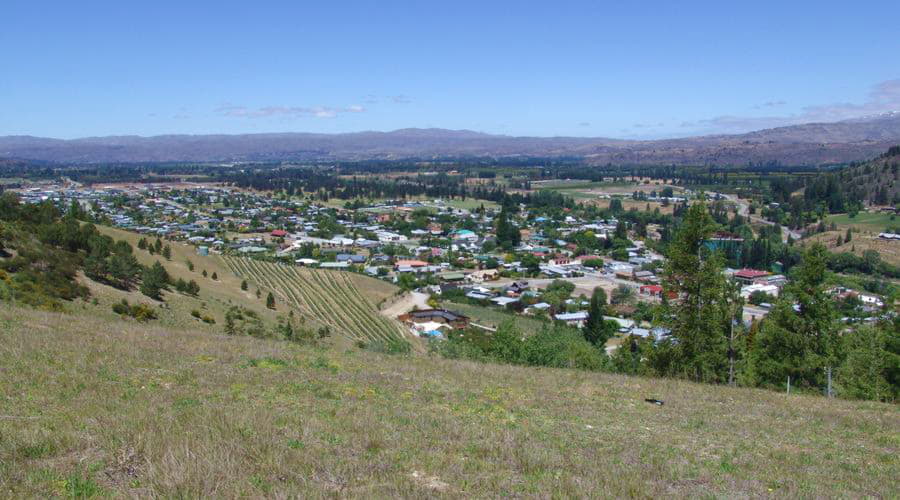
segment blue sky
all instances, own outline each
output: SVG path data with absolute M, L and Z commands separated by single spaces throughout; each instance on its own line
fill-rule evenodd
M 44 2 L 4 1 L 0 34 L 0 135 L 32 135 L 68 138 L 101 135 L 152 135 L 172 133 L 343 132 L 436 126 L 515 135 L 560 135 L 650 138 L 735 132 L 808 121 L 841 119 L 900 109 L 900 2 L 670 2 L 470 2 L 466 1 L 370 2 Z

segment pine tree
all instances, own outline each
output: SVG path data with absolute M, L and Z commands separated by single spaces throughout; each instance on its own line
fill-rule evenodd
M 216 280 L 218 280 L 218 277 L 216 272 L 214 271 L 211 276 L 211 279 L 215 281 Z
M 167 260 L 171 260 L 171 249 L 169 245 L 165 245 L 163 248 L 162 253 L 163 257 Z
M 240 286 L 242 291 L 246 291 L 248 288 L 248 284 L 246 280 L 242 280 L 241 284 Z
M 756 384 L 773 387 L 782 387 L 790 375 L 792 385 L 797 387 L 820 388 L 825 383 L 823 368 L 836 367 L 838 362 L 838 332 L 833 299 L 825 292 L 825 276 L 829 255 L 827 250 L 822 244 L 815 244 L 806 250 L 800 263 L 794 270 L 794 280 L 786 286 L 775 306 L 764 320 L 754 340 L 750 355 L 751 373 Z
M 168 274 L 163 266 L 157 260 L 152 266 L 145 269 L 143 273 L 140 289 L 141 293 L 151 298 L 161 300 L 160 292 L 168 286 L 169 280 Z
M 607 307 L 607 297 L 604 289 L 598 286 L 594 288 L 591 298 L 588 318 L 582 330 L 585 339 L 598 347 L 603 348 L 608 340 L 615 334 L 618 329 L 618 323 L 604 319 Z
M 852 232 L 851 228 L 848 227 L 844 240 L 847 243 L 851 242 L 852 236 Z
M 836 380 L 844 395 L 858 398 L 894 402 L 900 395 L 900 387 L 895 380 L 891 381 L 891 371 L 900 368 L 900 352 L 896 352 L 900 344 L 900 330 L 889 324 L 887 328 L 865 326 L 843 335 L 843 350 L 846 354 L 846 359 L 837 371 Z
M 728 299 L 728 285 L 723 273 L 724 260 L 720 252 L 712 252 L 703 244 L 715 229 L 715 224 L 703 202 L 693 204 L 688 208 L 683 221 L 670 246 L 663 282 L 664 294 L 674 294 L 678 299 L 667 306 L 672 340 L 664 341 L 651 358 L 651 364 L 659 374 L 681 376 L 697 381 L 722 382 L 726 380 L 729 330 L 728 325 L 732 307 Z
M 270 292 L 269 292 L 266 298 L 266 307 L 270 309 L 275 309 L 275 300 L 274 295 Z

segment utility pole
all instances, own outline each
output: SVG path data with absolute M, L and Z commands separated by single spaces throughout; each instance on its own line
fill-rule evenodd
M 790 392 L 790 375 L 788 375 L 787 378 L 787 393 L 789 396 Z

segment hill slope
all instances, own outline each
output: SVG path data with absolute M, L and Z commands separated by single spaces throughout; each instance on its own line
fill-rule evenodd
M 24 136 L 0 137 L 0 157 L 78 163 L 178 161 L 241 161 L 399 159 L 406 158 L 528 156 L 547 157 L 576 156 L 597 164 L 733 164 L 744 165 L 750 162 L 777 162 L 790 165 L 812 165 L 869 159 L 900 140 L 900 114 L 894 113 L 874 117 L 834 123 L 814 123 L 769 129 L 738 135 L 720 135 L 643 141 L 580 137 L 518 137 L 439 129 L 405 129 L 388 132 L 365 132 L 338 134 L 292 133 L 235 135 L 169 135 L 150 137 L 126 136 L 98 137 L 64 140 Z
M 867 162 L 840 171 L 839 176 L 841 185 L 847 190 L 853 199 L 858 199 L 879 205 L 883 205 L 900 203 L 900 146 L 894 146 L 884 154 Z
M 0 306 L 0 394 L 0 487 L 7 497 L 104 494 L 120 496 L 327 496 L 405 497 L 433 495 L 491 497 L 511 495 L 588 497 L 655 496 L 898 496 L 900 414 L 895 406 L 857 402 L 563 370 L 546 370 L 456 362 L 422 356 L 392 357 L 356 350 L 306 347 L 290 343 L 147 326 L 95 317 L 46 313 L 4 306 Z M 665 400 L 663 407 L 643 402 L 648 397 Z

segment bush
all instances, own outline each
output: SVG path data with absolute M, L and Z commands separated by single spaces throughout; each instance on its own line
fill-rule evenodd
M 199 319 L 201 318 L 201 314 L 199 310 L 194 309 L 190 313 L 192 317 Z
M 634 290 L 630 287 L 626 285 L 620 285 L 611 293 L 610 303 L 615 305 L 624 304 L 628 302 L 633 298 L 634 294 Z
M 523 345 L 523 357 L 525 364 L 536 366 L 542 366 L 568 368 L 577 368 L 591 370 L 598 370 L 602 368 L 604 363 L 604 354 L 586 340 L 578 331 L 563 327 L 555 327 L 553 328 L 544 328 L 541 332 L 526 339 Z
M 155 310 L 151 307 L 145 304 L 140 304 L 130 305 L 126 299 L 123 298 L 121 302 L 113 304 L 112 309 L 115 313 L 133 318 L 140 322 L 145 322 L 157 318 Z
M 370 351 L 385 354 L 389 354 L 394 355 L 401 354 L 405 355 L 410 353 L 412 349 L 410 343 L 404 340 L 397 338 L 392 338 L 388 340 L 378 339 L 367 343 L 363 343 L 363 348 Z

